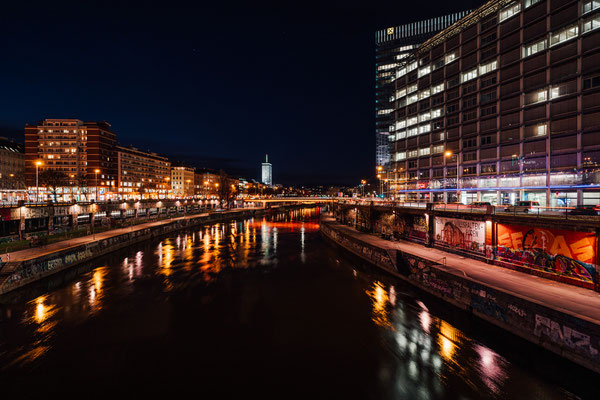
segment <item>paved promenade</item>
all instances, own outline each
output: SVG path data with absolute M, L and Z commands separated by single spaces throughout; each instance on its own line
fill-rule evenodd
M 394 241 L 386 240 L 372 234 L 359 232 L 352 228 L 337 222 L 332 217 L 327 217 L 323 220 L 345 233 L 369 244 L 387 249 L 397 249 L 441 264 L 444 256 L 446 260 L 446 265 L 440 265 L 435 267 L 459 276 L 467 277 L 472 280 L 521 297 L 530 301 L 600 324 L 600 293 L 586 289 L 508 269 L 422 245 L 405 241 Z
M 191 219 L 209 215 L 208 213 L 200 213 L 156 221 L 148 222 L 103 232 L 66 240 L 46 245 L 13 252 L 10 253 L 10 261 L 24 261 L 67 249 L 73 247 L 105 239 L 123 234 L 129 232 L 141 230 L 146 228 L 169 224 L 178 220 Z M 260 209 L 258 208 L 231 209 L 229 212 L 239 212 Z M 6 261 L 6 254 L 0 254 L 2 261 Z

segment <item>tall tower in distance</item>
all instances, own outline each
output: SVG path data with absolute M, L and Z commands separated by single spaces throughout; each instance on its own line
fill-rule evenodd
M 272 164 L 268 162 L 268 154 L 266 154 L 265 162 L 262 163 L 262 183 L 271 186 L 272 184 Z

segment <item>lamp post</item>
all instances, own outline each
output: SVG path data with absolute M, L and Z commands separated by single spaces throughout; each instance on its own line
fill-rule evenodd
M 98 174 L 100 171 L 99 169 L 95 169 L 95 201 L 98 202 Z
M 35 162 L 36 168 L 36 203 L 39 202 L 39 193 L 38 176 L 38 169 L 41 164 L 42 166 L 42 162 L 38 160 L 38 161 Z
M 456 176 L 457 196 L 457 202 L 460 202 L 460 198 L 459 181 L 459 156 L 460 155 L 456 154 L 456 162 L 457 160 L 456 169 Z M 451 151 L 447 151 L 443 154 L 447 157 L 451 157 L 453 154 Z
M 362 197 L 364 197 L 364 187 L 366 183 L 366 180 L 361 180 L 362 190 Z
M 383 166 L 379 165 L 381 166 L 377 166 L 377 173 L 378 171 L 377 177 L 380 181 L 380 191 L 383 198 L 383 183 L 382 176 L 381 172 L 383 171 Z

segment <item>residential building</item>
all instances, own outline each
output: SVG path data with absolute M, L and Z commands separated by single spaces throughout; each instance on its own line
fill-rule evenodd
M 510 204 L 522 200 L 537 200 L 544 206 L 572 206 L 576 204 L 600 204 L 600 2 L 568 0 L 492 0 L 421 44 L 393 70 L 394 99 L 391 107 L 390 139 L 393 147 L 392 161 L 385 177 L 388 194 L 397 199 L 432 201 L 441 200 L 488 201 L 494 204 Z
M 196 169 L 194 177 L 194 194 L 203 198 L 218 198 L 218 185 L 220 181 L 220 176 L 218 171 L 212 170 L 205 168 L 200 169 Z
M 25 189 L 23 178 L 24 170 L 24 150 L 23 145 L 3 137 L 0 137 L 0 189 Z
M 128 147 L 116 146 L 117 160 L 117 189 L 122 198 L 139 198 L 143 199 L 152 198 L 165 198 L 170 188 L 171 172 L 171 164 L 168 159 L 155 153 L 142 151 L 133 147 Z
M 35 125 L 25 124 L 25 178 L 28 186 L 36 186 L 36 162 L 39 174 L 45 170 L 52 170 L 64 173 L 68 180 L 68 185 L 83 187 L 87 186 L 96 188 L 93 192 L 103 199 L 107 191 L 112 191 L 116 188 L 117 170 L 117 161 L 115 151 L 116 135 L 111 129 L 111 125 L 104 121 L 96 122 L 86 122 L 76 119 L 46 119 Z
M 177 198 L 192 196 L 194 196 L 195 192 L 194 188 L 195 180 L 195 172 L 194 168 L 187 166 L 181 165 L 176 166 L 171 166 L 171 186 L 172 194 Z
M 262 182 L 266 185 L 271 186 L 272 184 L 272 164 L 268 162 L 268 155 L 267 153 L 264 164 L 263 162 L 262 165 Z
M 441 30 L 447 27 L 466 15 L 469 11 L 464 11 L 418 22 L 388 28 L 377 31 L 375 36 L 376 50 L 376 165 L 384 167 L 390 161 L 389 150 L 389 126 L 393 124 L 394 118 L 394 106 L 396 93 L 394 89 L 394 78 L 396 70 L 411 53 L 420 44 Z

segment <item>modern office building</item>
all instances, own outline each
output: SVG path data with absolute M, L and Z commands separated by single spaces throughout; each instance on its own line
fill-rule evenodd
M 0 189 L 24 189 L 23 172 L 24 174 L 24 149 L 22 145 L 6 138 L 0 136 Z
M 263 184 L 270 186 L 272 185 L 272 164 L 268 162 L 268 155 L 267 153 L 265 161 L 262 165 L 262 180 L 261 180 Z
M 132 147 L 128 147 L 116 146 L 117 160 L 117 191 L 124 199 L 135 198 L 140 198 L 144 199 L 155 198 L 164 198 L 167 194 L 170 188 L 171 170 L 171 164 L 167 158 L 154 153 L 141 151 Z
M 572 206 L 576 204 L 600 204 L 600 12 L 600 2 L 596 0 L 492 0 L 429 39 L 418 47 L 393 70 L 394 97 L 390 138 L 393 148 L 392 161 L 385 177 L 388 195 L 400 199 L 423 200 L 456 200 L 457 194 L 461 202 L 488 201 L 494 204 L 507 204 L 522 200 L 536 200 L 545 206 Z
M 384 166 L 390 161 L 389 144 L 389 127 L 394 121 L 394 80 L 395 70 L 413 50 L 436 33 L 452 24 L 468 14 L 468 10 L 456 13 L 418 22 L 392 27 L 377 31 L 375 39 L 376 43 L 376 166 Z
M 35 125 L 25 124 L 25 178 L 28 186 L 34 186 L 36 182 L 36 162 L 40 173 L 45 170 L 54 170 L 64 173 L 68 180 L 68 184 L 72 186 L 85 186 L 98 188 L 98 194 L 116 189 L 117 169 L 117 161 L 115 151 L 116 135 L 107 122 L 86 122 L 76 119 L 46 119 Z
M 172 194 L 177 198 L 192 196 L 194 196 L 195 192 L 194 188 L 195 178 L 195 169 L 191 167 L 187 166 L 180 165 L 178 166 L 171 166 L 171 186 Z

